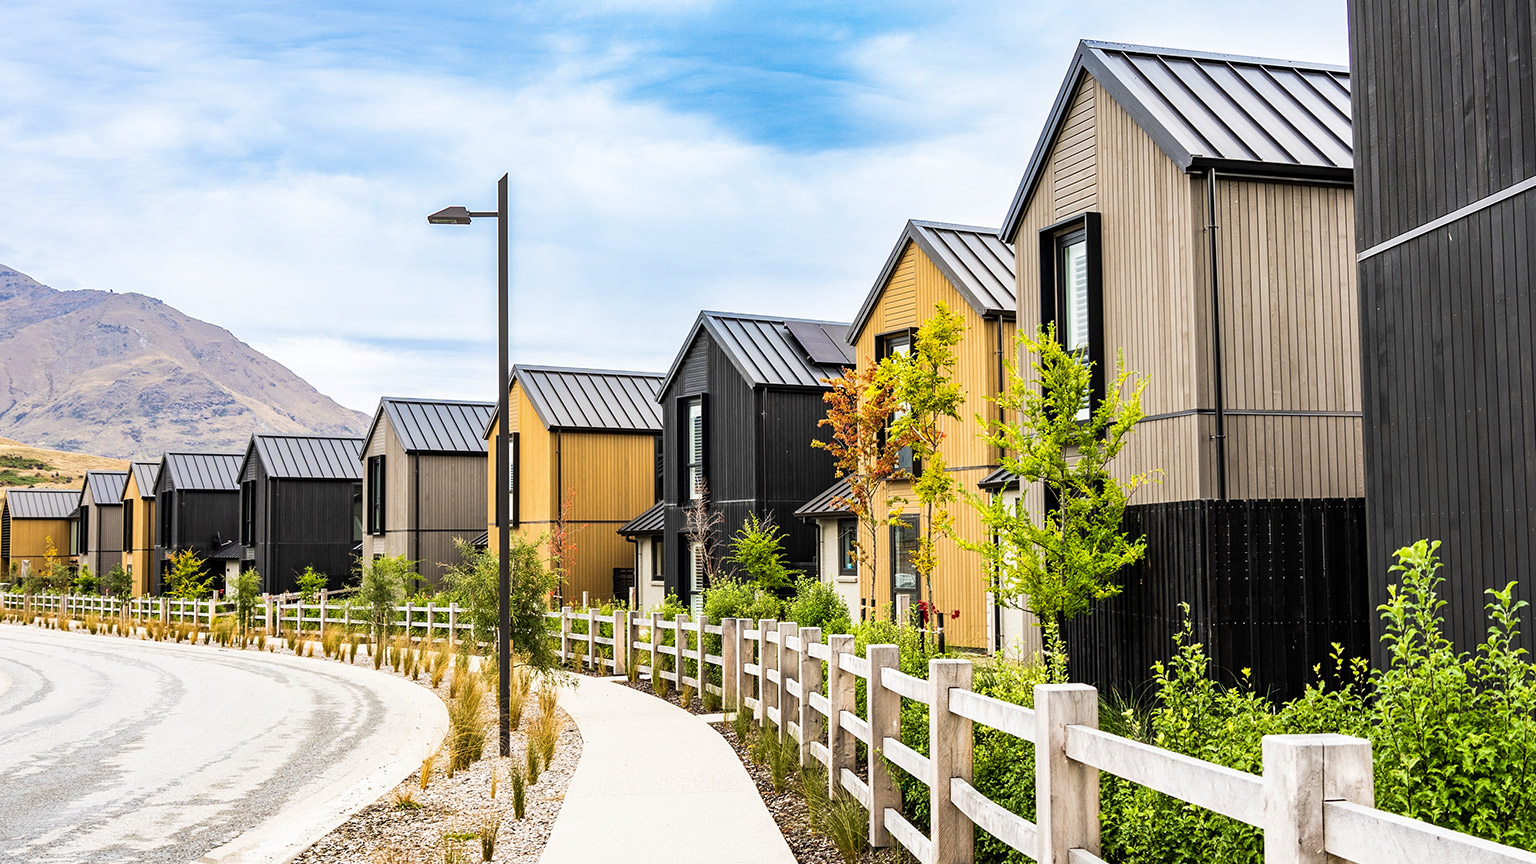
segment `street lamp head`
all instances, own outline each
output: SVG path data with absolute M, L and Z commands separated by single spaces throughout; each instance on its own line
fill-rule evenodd
M 466 225 L 471 223 L 471 213 L 464 206 L 450 206 L 428 216 L 429 224 Z

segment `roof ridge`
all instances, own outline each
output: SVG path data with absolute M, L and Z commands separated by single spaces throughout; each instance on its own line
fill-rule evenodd
M 622 370 L 581 367 L 570 367 L 536 364 L 514 364 L 514 370 L 519 370 L 531 372 L 557 372 L 569 374 L 604 375 L 614 375 L 645 378 L 650 377 L 659 378 L 663 377 L 665 373 L 633 370 Z
M 495 402 L 479 400 L 457 399 L 435 399 L 424 397 L 410 397 L 382 396 L 380 402 L 403 402 L 417 404 L 437 404 L 468 405 L 486 407 L 495 406 Z
M 1203 59 L 1259 65 L 1282 66 L 1304 69 L 1349 72 L 1349 66 L 1319 62 L 1205 51 L 1196 49 L 1185 49 L 1101 40 L 1083 39 L 1080 44 L 1090 48 L 1179 57 L 1193 59 Z
M 850 326 L 850 322 L 822 319 L 802 318 L 765 314 L 725 312 L 716 310 L 703 310 L 698 314 L 702 317 L 727 318 L 782 323 L 797 322 L 802 323 L 825 324 L 840 326 Z
M 353 440 L 360 441 L 364 440 L 363 436 L 328 435 L 318 434 L 278 433 L 253 433 L 253 438 L 287 438 L 321 440 Z M 245 454 L 236 454 L 242 456 Z
M 910 219 L 911 224 L 926 227 L 953 230 L 996 236 L 999 228 L 980 226 L 966 224 L 941 222 L 932 220 Z

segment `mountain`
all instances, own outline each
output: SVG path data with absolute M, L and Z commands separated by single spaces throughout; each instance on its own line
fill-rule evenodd
M 240 341 L 225 329 L 191 317 L 152 297 L 90 290 L 57 291 L 0 264 L 0 435 L 48 448 L 120 458 L 151 457 L 173 450 L 242 451 L 253 432 L 341 434 L 361 434 L 370 418 L 335 403 L 285 367 Z

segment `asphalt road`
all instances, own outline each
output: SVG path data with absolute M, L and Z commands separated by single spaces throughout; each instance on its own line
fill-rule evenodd
M 426 689 L 394 676 L 325 660 L 71 633 L 0 624 L 0 862 L 233 862 L 284 861 L 407 776 L 436 744 L 447 724 L 442 702 Z

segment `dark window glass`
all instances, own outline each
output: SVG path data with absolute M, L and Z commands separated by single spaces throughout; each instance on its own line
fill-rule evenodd
M 663 581 L 665 572 L 665 543 L 661 538 L 657 538 L 652 541 L 652 581 Z
M 918 578 L 913 561 L 917 548 L 919 536 L 916 516 L 899 517 L 891 526 L 892 554 L 892 592 L 916 592 L 918 588 Z
M 705 479 L 704 466 L 704 417 L 702 399 L 688 402 L 685 413 L 686 455 L 687 462 L 686 466 L 687 500 L 692 501 L 697 500 L 703 495 Z
M 368 457 L 367 470 L 367 494 L 366 511 L 367 530 L 370 535 L 383 535 L 385 530 L 385 458 L 382 454 Z
M 857 520 L 840 520 L 838 524 L 838 572 L 843 575 L 857 574 L 857 557 L 856 553 L 857 525 Z

